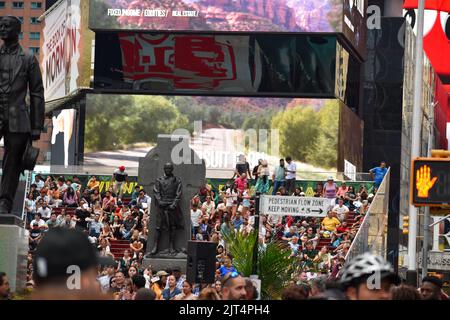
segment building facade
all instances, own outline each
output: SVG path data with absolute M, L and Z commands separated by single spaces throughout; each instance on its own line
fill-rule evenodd
M 22 31 L 20 37 L 20 42 L 23 48 L 31 53 L 39 55 L 40 51 L 40 39 L 42 35 L 42 26 L 38 18 L 45 12 L 45 1 L 35 1 L 25 0 L 23 1 L 0 1 L 0 16 L 5 16 L 10 15 L 18 17 L 22 22 Z

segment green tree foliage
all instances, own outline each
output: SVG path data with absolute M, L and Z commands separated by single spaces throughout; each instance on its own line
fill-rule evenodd
M 332 100 L 327 102 L 318 113 L 320 120 L 321 131 L 311 153 L 307 157 L 307 161 L 315 165 L 325 168 L 335 168 L 337 163 L 338 143 L 339 107 L 336 101 Z
M 124 147 L 126 145 L 141 142 L 145 142 L 150 143 L 155 142 L 158 134 L 170 133 L 179 128 L 188 128 L 188 118 L 180 113 L 171 101 L 161 96 L 132 96 L 110 95 L 92 95 L 87 104 L 85 132 L 85 145 L 87 150 L 97 151 L 102 150 L 112 150 Z
M 284 289 L 291 278 L 291 274 L 293 270 L 293 261 L 289 258 L 291 251 L 284 246 L 279 242 L 269 242 L 265 247 L 258 245 L 257 273 L 261 282 L 261 293 L 262 299 L 271 300 L 281 299 L 282 290 Z M 253 250 L 257 237 L 256 232 L 253 232 L 248 235 L 244 235 L 241 233 L 232 231 L 223 235 L 226 242 L 229 253 L 233 256 L 233 264 L 238 271 L 246 277 L 252 275 L 253 257 Z
M 320 119 L 312 107 L 297 106 L 280 112 L 273 117 L 271 125 L 272 129 L 278 129 L 280 136 L 280 150 L 281 154 L 292 156 L 295 159 L 304 162 L 316 143 L 320 132 Z
M 280 129 L 280 152 L 285 155 L 291 155 L 294 159 L 327 169 L 335 168 L 337 163 L 338 141 L 339 111 L 339 106 L 336 100 L 328 100 L 319 111 L 315 111 L 312 107 L 297 106 L 281 111 L 272 118 L 272 129 Z

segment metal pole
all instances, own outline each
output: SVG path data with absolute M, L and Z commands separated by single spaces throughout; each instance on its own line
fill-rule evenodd
M 424 228 L 423 233 L 424 231 L 423 237 L 424 236 L 423 240 L 422 273 L 422 280 L 428 273 L 428 262 L 429 242 L 430 232 L 429 234 L 430 214 L 430 206 L 426 206 L 424 213 Z M 437 104 L 432 104 L 429 111 L 429 131 L 428 144 L 427 157 L 432 157 L 432 152 L 434 145 L 434 109 Z
M 421 144 L 421 127 L 423 86 L 423 37 L 424 15 L 424 0 L 419 0 L 418 13 L 417 35 L 416 39 L 415 58 L 414 94 L 414 102 L 412 116 L 412 132 L 411 155 L 411 161 L 415 158 L 420 156 Z M 409 209 L 409 227 L 408 250 L 408 260 L 407 283 L 417 287 L 416 245 L 417 237 L 417 219 L 418 209 L 410 204 Z
M 259 237 L 259 223 L 260 203 L 260 197 L 261 193 L 260 192 L 256 192 L 255 199 L 255 221 L 254 223 L 256 235 L 256 240 L 253 249 L 252 275 L 257 275 L 258 273 L 258 257 Z

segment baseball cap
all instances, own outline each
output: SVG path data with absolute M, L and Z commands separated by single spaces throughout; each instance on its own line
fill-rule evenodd
M 163 270 L 162 271 L 158 271 L 156 274 L 156 276 L 160 277 L 163 276 L 167 276 L 170 274 Z
M 75 229 L 53 228 L 47 232 L 37 247 L 33 264 L 35 272 L 35 280 L 37 284 L 49 281 L 53 281 L 59 278 L 68 276 L 69 267 L 76 266 L 82 271 L 104 264 L 107 265 L 111 262 L 109 258 L 99 257 L 97 253 L 86 235 L 82 232 Z
M 120 171 L 124 171 L 125 170 L 125 166 L 120 166 L 119 169 Z
M 335 179 L 331 176 L 330 175 L 327 179 L 327 181 L 333 180 Z

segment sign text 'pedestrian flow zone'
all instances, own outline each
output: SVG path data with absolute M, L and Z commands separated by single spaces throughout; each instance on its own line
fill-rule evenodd
M 301 216 L 321 217 L 325 217 L 331 204 L 330 199 L 314 197 L 278 196 L 262 195 L 260 203 L 260 214 L 282 215 Z

